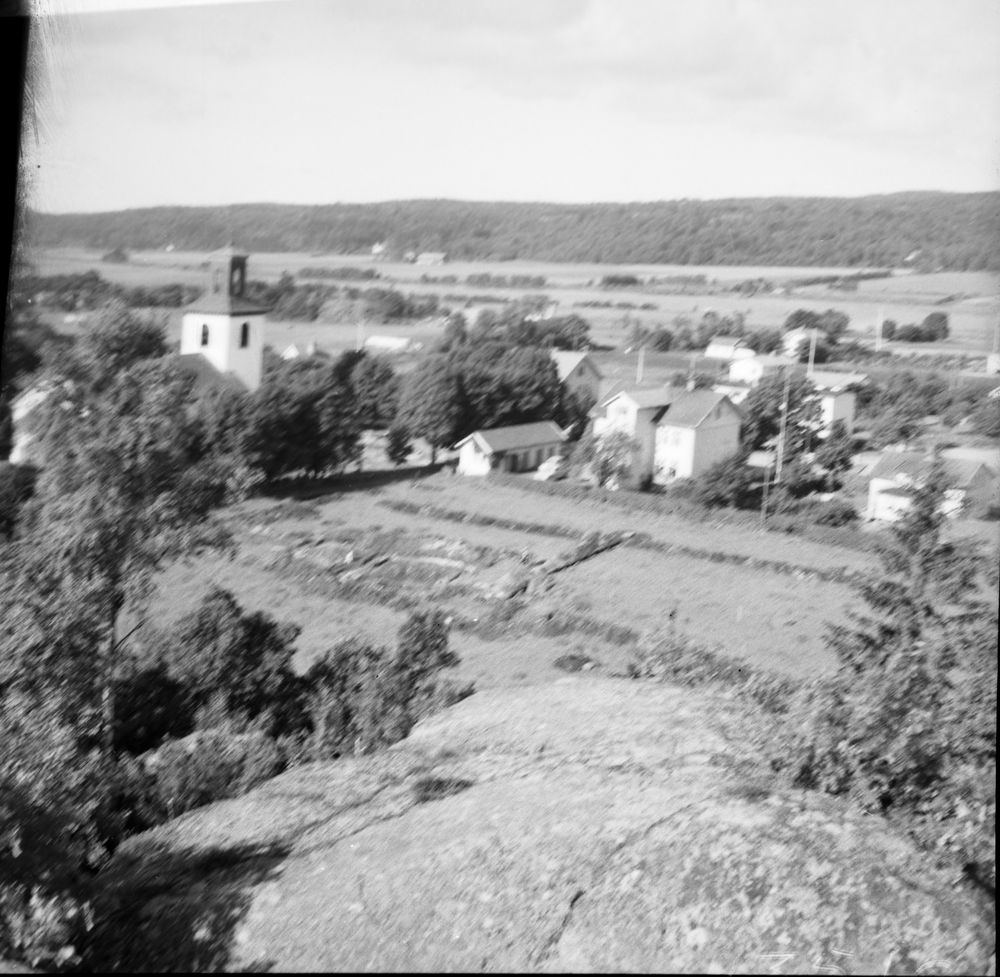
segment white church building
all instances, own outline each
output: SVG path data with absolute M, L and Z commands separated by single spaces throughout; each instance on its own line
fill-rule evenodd
M 264 317 L 268 309 L 249 300 L 246 296 L 248 256 L 229 246 L 209 256 L 210 285 L 208 290 L 183 311 L 180 351 L 182 363 L 194 368 L 191 358 L 198 357 L 208 362 L 221 376 L 239 381 L 241 387 L 252 392 L 261 385 L 263 357 Z

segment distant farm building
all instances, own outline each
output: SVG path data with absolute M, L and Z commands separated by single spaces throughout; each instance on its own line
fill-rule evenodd
M 721 336 L 712 337 L 703 355 L 707 358 L 720 359 L 729 361 L 752 357 L 756 354 L 747 344 L 745 340 L 739 337 Z
M 549 458 L 560 453 L 565 441 L 564 434 L 553 421 L 545 421 L 476 431 L 457 443 L 454 448 L 459 452 L 458 473 L 465 475 L 485 475 L 492 471 L 513 472 L 524 472 L 534 470 Z
M 415 261 L 416 265 L 444 265 L 447 257 L 445 252 L 422 252 L 417 255 Z
M 326 352 L 319 348 L 315 341 L 310 341 L 304 348 L 300 348 L 297 344 L 291 344 L 280 354 L 282 359 L 288 361 L 303 357 L 326 357 L 330 356 Z
M 391 355 L 398 355 L 418 351 L 422 348 L 422 344 L 409 338 L 375 335 L 364 338 L 363 348 L 369 351 Z
M 760 383 L 762 379 L 779 373 L 783 370 L 795 365 L 795 361 L 784 356 L 764 354 L 740 358 L 730 363 L 728 374 L 730 382 L 747 384 L 752 387 Z
M 871 470 L 867 505 L 865 515 L 868 520 L 897 521 L 909 508 L 918 489 L 924 485 L 931 470 L 932 458 L 923 452 L 886 450 Z M 983 462 L 943 457 L 945 476 L 949 483 L 941 511 L 952 519 L 964 511 L 980 512 L 996 502 L 997 488 L 997 477 L 995 472 Z
M 565 389 L 579 398 L 585 397 L 594 402 L 598 399 L 603 374 L 587 353 L 557 350 L 551 350 L 550 354 L 555 364 L 558 376 Z

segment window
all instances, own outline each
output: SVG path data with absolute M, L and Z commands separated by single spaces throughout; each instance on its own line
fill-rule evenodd
M 201 346 L 209 346 L 209 328 L 207 324 L 203 324 L 201 332 Z
M 244 322 L 241 327 L 240 340 L 240 347 L 245 348 L 249 346 L 250 329 L 250 325 L 248 322 Z

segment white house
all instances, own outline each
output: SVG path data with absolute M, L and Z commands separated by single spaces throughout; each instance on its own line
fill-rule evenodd
M 836 421 L 843 421 L 849 433 L 853 431 L 856 405 L 856 388 L 868 382 L 868 375 L 830 371 L 813 370 L 806 375 L 817 389 L 821 411 L 821 431 L 829 432 Z
M 588 397 L 592 401 L 596 401 L 599 395 L 603 374 L 587 353 L 557 350 L 552 349 L 550 354 L 555 364 L 559 379 L 567 391 L 578 396 Z
M 682 391 L 658 417 L 656 425 L 653 479 L 663 485 L 677 478 L 697 477 L 713 465 L 735 454 L 739 448 L 741 414 L 726 395 L 710 390 Z
M 814 330 L 802 328 L 795 328 L 784 334 L 783 341 L 783 351 L 785 355 L 793 358 L 799 360 L 803 352 L 803 348 L 811 342 L 812 337 Z
M 729 361 L 753 357 L 755 354 L 743 338 L 727 336 L 716 336 L 711 339 L 703 355 L 708 358 L 722 359 Z
M 443 265 L 446 261 L 446 253 L 442 252 L 424 252 L 417 255 L 414 262 L 419 265 Z
M 633 464 L 633 474 L 639 479 L 653 475 L 656 440 L 656 417 L 675 399 L 676 393 L 667 387 L 636 387 L 618 391 L 608 397 L 595 408 L 591 415 L 594 419 L 593 431 L 595 436 L 600 437 L 615 431 L 623 433 L 637 442 L 637 449 Z
M 795 361 L 788 357 L 770 354 L 760 354 L 735 360 L 730 363 L 728 377 L 731 382 L 748 384 L 752 387 L 757 385 L 763 378 L 774 375 L 786 369 L 795 365 Z
M 457 472 L 463 475 L 485 475 L 492 471 L 521 472 L 535 469 L 546 460 L 561 451 L 565 440 L 563 433 L 553 421 L 540 422 L 475 431 L 457 443 L 454 447 L 459 453 Z
M 916 491 L 924 484 L 931 469 L 932 459 L 922 452 L 886 450 L 870 471 L 869 489 L 865 517 L 869 520 L 897 521 L 911 505 Z M 989 466 L 981 462 L 946 457 L 942 459 L 950 487 L 946 490 L 942 513 L 953 518 L 966 509 L 979 510 L 997 501 L 997 475 Z
M 246 277 L 247 255 L 228 247 L 209 255 L 210 289 L 186 308 L 182 320 L 180 352 L 182 356 L 201 356 L 223 375 L 232 375 L 250 392 L 260 387 L 262 374 L 264 318 L 267 308 L 251 301 L 246 296 Z

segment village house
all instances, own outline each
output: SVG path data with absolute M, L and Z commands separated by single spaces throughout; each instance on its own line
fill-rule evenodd
M 931 470 L 932 458 L 928 453 L 913 451 L 885 450 L 871 470 L 865 518 L 869 520 L 896 521 L 909 509 L 917 489 L 923 486 Z M 983 462 L 945 457 L 943 461 L 945 475 L 951 486 L 946 490 L 941 512 L 953 519 L 963 513 L 979 514 L 997 501 L 997 477 L 995 472 Z
M 754 351 L 749 347 L 743 338 L 727 336 L 716 336 L 711 339 L 703 355 L 707 358 L 721 359 L 728 361 L 750 358 L 755 355 Z
M 868 375 L 860 374 L 813 370 L 806 375 L 817 390 L 821 412 L 820 430 L 824 433 L 829 432 L 837 421 L 842 421 L 848 432 L 853 432 L 856 404 L 856 388 L 868 382 Z
M 593 412 L 595 436 L 601 437 L 613 432 L 623 432 L 635 442 L 636 449 L 631 474 L 637 480 L 652 479 L 662 484 L 677 478 L 696 477 L 717 462 L 738 451 L 741 415 L 726 395 L 714 391 L 659 387 L 655 388 L 633 388 L 619 391 L 604 400 Z
M 595 402 L 599 397 L 603 375 L 590 356 L 585 352 L 551 350 L 550 354 L 555 364 L 559 380 L 567 391 L 578 397 L 585 397 Z
M 443 265 L 446 261 L 446 253 L 442 252 L 423 252 L 416 255 L 415 262 L 418 265 Z
M 740 358 L 730 363 L 728 374 L 729 381 L 742 384 L 747 384 L 751 387 L 758 385 L 766 377 L 772 376 L 795 365 L 795 361 L 788 357 L 770 354 L 755 354 L 750 357 Z
M 678 478 L 698 477 L 715 464 L 735 454 L 739 449 L 741 414 L 726 395 L 710 390 L 682 391 L 656 420 L 655 448 L 653 480 L 661 485 Z
M 633 474 L 638 478 L 651 477 L 653 473 L 656 442 L 656 418 L 671 402 L 674 396 L 669 387 L 657 386 L 653 387 L 636 387 L 620 390 L 603 400 L 591 413 L 593 419 L 593 432 L 596 437 L 602 437 L 613 432 L 623 433 L 637 444 L 636 451 L 633 461 Z
M 459 452 L 457 472 L 463 475 L 485 475 L 492 471 L 511 472 L 524 472 L 534 470 L 546 460 L 562 451 L 566 436 L 553 421 L 540 422 L 475 431 L 457 443 L 453 448 Z

